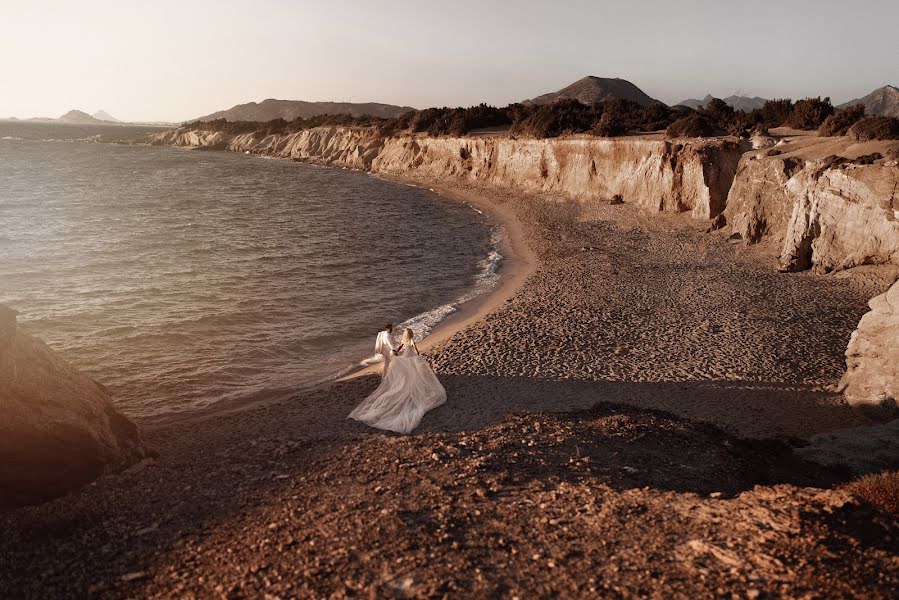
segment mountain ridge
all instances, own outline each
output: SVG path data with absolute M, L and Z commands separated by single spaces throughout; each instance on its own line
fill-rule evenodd
M 115 122 L 118 123 L 122 122 L 121 120 L 114 117 L 102 109 L 100 109 L 92 115 L 92 117 L 101 121 Z
M 255 121 L 264 122 L 280 118 L 289 121 L 299 117 L 306 118 L 328 114 L 348 114 L 354 116 L 367 115 L 386 118 L 393 118 L 415 109 L 411 107 L 371 102 L 365 103 L 333 102 L 311 102 L 300 100 L 289 100 L 267 99 L 260 102 L 252 102 L 236 105 L 228 109 L 217 111 L 191 120 L 194 121 L 209 121 L 223 118 L 229 121 Z
M 860 98 L 839 105 L 838 108 L 845 108 L 857 104 L 862 104 L 865 108 L 866 113 L 877 115 L 894 117 L 899 118 L 899 88 L 889 84 L 874 90 L 868 94 Z
M 105 122 L 80 110 L 74 109 L 64 114 L 55 120 L 63 123 L 78 124 L 101 124 Z

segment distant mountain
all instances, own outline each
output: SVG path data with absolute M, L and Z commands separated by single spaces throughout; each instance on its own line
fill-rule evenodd
M 80 125 L 135 126 L 169 127 L 176 126 L 178 123 L 166 122 L 127 122 L 116 119 L 104 111 L 99 110 L 92 116 L 80 110 L 72 110 L 57 118 L 37 117 L 26 119 L 27 122 L 50 123 L 60 123 Z
M 622 98 L 636 102 L 641 105 L 647 105 L 657 102 L 632 83 L 626 80 L 618 78 L 605 78 L 593 76 L 587 76 L 572 84 L 555 92 L 544 94 L 529 100 L 525 100 L 523 104 L 547 104 L 562 99 L 574 99 L 587 104 L 602 101 L 613 98 Z
M 229 121 L 268 121 L 279 118 L 290 121 L 298 117 L 307 118 L 327 114 L 348 114 L 354 116 L 368 115 L 386 118 L 392 118 L 413 110 L 413 108 L 377 103 L 310 102 L 295 100 L 284 100 L 268 99 L 259 103 L 253 102 L 237 105 L 231 108 L 194 119 L 201 121 L 208 121 L 218 119 L 225 119 Z
M 891 85 L 886 85 L 873 91 L 869 94 L 859 99 L 853 100 L 839 106 L 839 108 L 844 108 L 852 105 L 859 104 L 864 105 L 866 113 L 899 118 L 899 88 Z
M 96 119 L 103 121 L 116 122 L 121 122 L 120 120 L 112 116 L 104 110 L 100 109 L 95 113 L 91 116 Z
M 750 97 L 733 95 L 722 99 L 723 101 L 737 110 L 748 112 L 756 108 L 761 108 L 767 100 L 760 97 Z M 679 102 L 677 105 L 698 109 L 707 105 L 714 97 L 710 95 L 706 95 L 702 100 L 694 99 L 690 99 Z
M 102 121 L 80 110 L 71 110 L 60 117 L 56 120 L 63 123 L 76 124 L 102 124 Z

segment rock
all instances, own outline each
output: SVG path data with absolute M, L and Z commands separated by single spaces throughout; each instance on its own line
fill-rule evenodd
M 716 216 L 713 220 L 706 232 L 709 233 L 721 229 L 727 225 L 726 217 L 723 213 Z
M 878 165 L 868 165 L 811 163 L 789 180 L 786 185 L 787 194 L 795 199 L 781 254 L 781 264 L 798 269 L 811 267 L 824 272 L 844 269 L 864 264 L 899 263 L 899 222 L 895 217 L 895 211 L 899 209 L 899 197 L 894 196 L 894 190 L 899 188 L 899 170 Z
M 773 235 L 783 239 L 791 214 L 793 202 L 786 194 L 785 185 L 796 169 L 803 165 L 805 161 L 760 158 L 753 153 L 749 153 L 741 159 L 733 185 L 731 186 L 724 215 L 733 232 L 738 234 L 749 243 L 756 243 L 766 236 Z
M 899 263 L 899 197 L 894 193 L 899 187 L 899 169 L 885 164 L 865 164 L 835 156 L 814 160 L 795 157 L 767 157 L 749 153 L 742 158 L 723 213 L 733 232 L 739 234 L 749 243 L 756 243 L 767 237 L 782 243 L 780 270 L 788 272 L 814 268 L 822 273 L 865 264 Z
M 869 301 L 870 311 L 863 316 L 857 328 L 852 334 L 846 352 L 847 369 L 840 382 L 840 388 L 849 404 L 856 406 L 871 406 L 896 408 L 899 397 L 899 280 L 884 293 Z
M 91 482 L 106 470 L 124 467 L 147 455 L 138 426 L 116 410 L 107 391 L 97 383 L 68 364 L 43 343 L 16 327 L 16 312 L 0 305 L 0 507 L 8 507 L 48 500 Z
M 750 139 L 750 142 L 753 149 L 766 149 L 775 147 L 776 142 L 775 138 L 758 132 L 754 132 Z

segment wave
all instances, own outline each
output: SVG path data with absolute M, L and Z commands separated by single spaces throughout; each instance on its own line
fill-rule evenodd
M 495 288 L 501 278 L 498 272 L 504 256 L 499 252 L 503 239 L 498 226 L 494 226 L 491 230 L 489 252 L 478 264 L 480 270 L 476 276 L 474 285 L 468 290 L 452 301 L 410 318 L 398 325 L 395 330 L 400 331 L 410 327 L 413 331 L 416 340 L 422 341 L 442 322 L 451 315 L 457 312 L 462 305 L 473 300 Z M 382 358 L 378 355 L 373 355 L 345 367 L 336 374 L 318 381 L 311 385 L 319 385 L 346 376 L 357 370 L 379 363 Z
M 425 339 L 433 330 L 438 325 L 449 316 L 457 311 L 462 304 L 469 302 L 493 289 L 499 281 L 498 269 L 504 256 L 498 251 L 502 241 L 502 237 L 498 227 L 494 227 L 491 231 L 490 249 L 488 255 L 479 262 L 479 272 L 476 276 L 474 286 L 451 302 L 411 318 L 399 325 L 400 329 L 411 328 L 419 341 Z

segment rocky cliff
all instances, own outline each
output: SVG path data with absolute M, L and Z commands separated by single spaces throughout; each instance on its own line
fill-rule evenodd
M 107 469 L 121 467 L 146 455 L 138 427 L 115 409 L 106 390 L 64 361 L 44 344 L 16 327 L 16 312 L 0 304 L 0 508 L 48 500 L 90 482 Z
M 677 212 L 689 211 L 695 218 L 712 219 L 723 210 L 744 146 L 734 139 L 673 141 L 643 138 L 606 139 L 585 137 L 542 139 L 517 139 L 505 136 L 485 137 L 435 137 L 408 135 L 382 136 L 370 129 L 322 127 L 284 135 L 245 134 L 232 136 L 216 132 L 175 130 L 154 135 L 151 142 L 157 144 L 248 152 L 366 170 L 379 173 L 464 178 L 529 192 L 546 192 L 580 200 L 607 200 L 619 194 L 624 200 L 656 211 Z
M 808 158 L 799 153 L 783 156 L 767 156 L 765 151 L 748 153 L 742 158 L 728 198 L 724 216 L 732 231 L 751 244 L 768 237 L 782 244 L 780 260 L 783 271 L 795 271 L 813 268 L 821 272 L 828 272 L 865 264 L 899 264 L 899 172 L 895 160 L 873 159 L 872 155 L 850 158 L 833 154 L 823 158 Z

